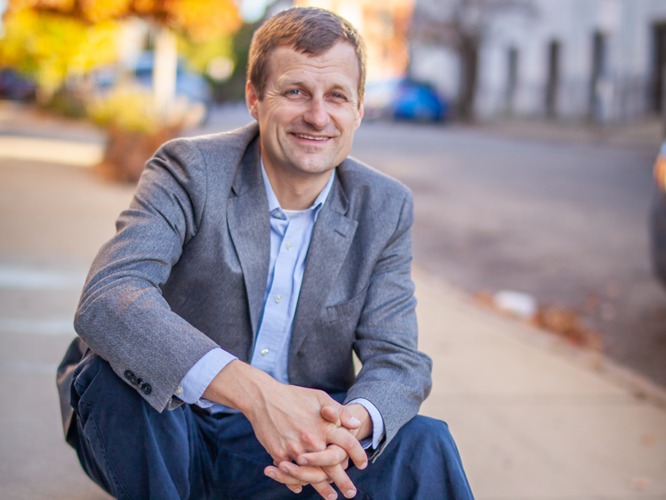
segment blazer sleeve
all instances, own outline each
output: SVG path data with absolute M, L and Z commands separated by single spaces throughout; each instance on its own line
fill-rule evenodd
M 345 403 L 359 397 L 366 398 L 374 404 L 382 416 L 385 427 L 385 438 L 380 447 L 371 458 L 376 459 L 402 426 L 417 414 L 421 404 L 430 393 L 432 361 L 428 356 L 417 349 L 418 330 L 415 309 L 414 285 L 411 279 L 411 229 L 414 219 L 413 198 L 409 191 L 404 199 L 394 234 L 387 243 L 373 268 L 362 313 L 356 329 L 356 339 L 353 347 L 363 365 L 354 384 L 348 392 Z
M 183 246 L 196 235 L 206 201 L 207 171 L 203 157 L 193 142 L 185 138 L 166 143 L 146 165 L 129 209 L 122 212 L 116 223 L 117 234 L 102 247 L 91 267 L 75 317 L 75 331 L 97 354 L 106 359 L 119 377 L 137 390 L 146 401 L 159 412 L 177 407 L 181 402 L 172 396 L 179 383 L 191 367 L 205 354 L 216 346 L 215 342 L 173 312 L 161 293 L 161 289 L 181 255 Z

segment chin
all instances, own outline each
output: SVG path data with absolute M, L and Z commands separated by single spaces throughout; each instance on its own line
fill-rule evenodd
M 325 159 L 321 158 L 313 161 L 303 162 L 294 162 L 295 168 L 299 171 L 310 174 L 320 174 L 328 171 L 336 167 L 340 162 L 336 162 L 327 158 Z

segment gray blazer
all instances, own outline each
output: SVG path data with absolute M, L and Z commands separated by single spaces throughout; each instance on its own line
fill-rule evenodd
M 260 169 L 260 146 L 258 125 L 252 124 L 232 132 L 171 141 L 162 146 L 146 166 L 129 209 L 121 213 L 116 223 L 117 234 L 100 249 L 88 276 L 74 321 L 76 333 L 156 410 L 174 409 L 183 403 L 172 394 L 188 371 L 204 354 L 218 345 L 249 363 L 262 312 L 269 262 L 270 235 L 269 210 Z M 331 392 L 348 391 L 347 401 L 361 396 L 372 402 L 384 418 L 386 437 L 380 452 L 402 426 L 416 414 L 431 388 L 431 360 L 417 349 L 414 285 L 410 277 L 413 203 L 410 191 L 400 183 L 348 157 L 337 169 L 336 179 L 314 227 L 289 347 L 289 383 Z M 86 346 L 79 341 L 71 347 L 58 372 L 65 433 L 70 423 L 69 388 L 71 374 Z M 352 349 L 364 365 L 357 376 L 354 372 Z M 128 370 L 144 382 L 140 385 L 132 384 L 126 375 Z

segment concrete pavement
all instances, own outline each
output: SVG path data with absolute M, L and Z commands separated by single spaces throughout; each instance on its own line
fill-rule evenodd
M 422 413 L 447 421 L 458 444 L 476 499 L 550 499 L 593 500 L 666 499 L 666 410 L 664 392 L 641 379 L 628 376 L 608 361 L 592 353 L 582 353 L 547 333 L 533 329 L 480 308 L 444 284 L 433 282 L 417 271 L 416 276 L 421 349 L 434 358 L 433 391 L 422 407 Z
M 481 309 L 458 292 L 420 272 L 416 263 L 420 348 L 434 358 L 434 389 L 421 412 L 447 421 L 457 442 L 477 500 L 666 500 L 666 412 L 663 391 L 599 358 L 572 349 L 554 337 Z M 54 378 L 55 368 L 73 334 L 70 323 L 85 272 L 98 247 L 113 234 L 113 219 L 130 201 L 131 188 L 107 184 L 94 177 L 89 169 L 67 165 L 64 152 L 55 163 L 22 159 L 0 159 L 0 382 L 7 392 L 0 413 L 4 441 L 0 447 L 0 499 L 98 499 L 109 498 L 84 476 L 77 464 L 75 454 L 62 440 Z

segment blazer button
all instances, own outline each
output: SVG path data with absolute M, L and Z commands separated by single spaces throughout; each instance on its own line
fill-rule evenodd
M 151 386 L 147 383 L 143 383 L 141 386 L 141 390 L 145 395 L 149 395 L 152 391 L 152 390 Z
M 131 383 L 136 384 L 137 379 L 134 373 L 130 370 L 126 370 L 124 373 L 125 378 L 129 380 Z

